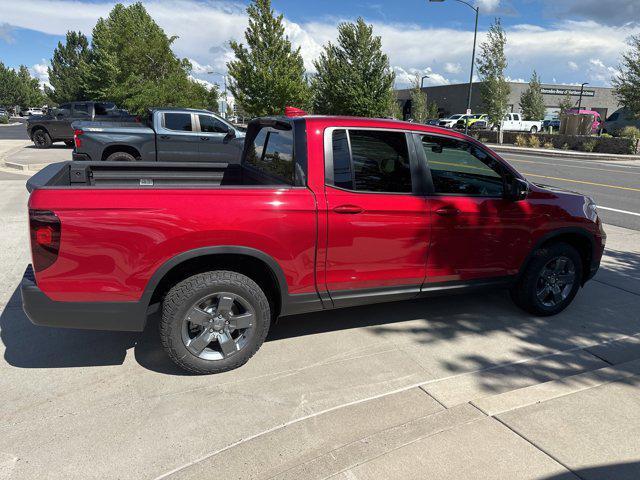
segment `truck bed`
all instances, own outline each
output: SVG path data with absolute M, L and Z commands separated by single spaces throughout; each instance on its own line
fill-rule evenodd
M 93 187 L 126 188 L 198 187 L 255 185 L 257 182 L 249 182 L 249 175 L 242 175 L 242 166 L 223 163 L 212 163 L 134 162 L 130 163 L 118 162 L 76 162 L 68 161 L 49 165 L 36 174 L 27 181 L 28 192 L 44 188 L 89 188 Z

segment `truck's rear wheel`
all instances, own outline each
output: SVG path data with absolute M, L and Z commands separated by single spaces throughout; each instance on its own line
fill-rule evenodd
M 51 138 L 46 130 L 39 129 L 34 132 L 32 136 L 32 140 L 36 148 L 41 149 L 51 148 L 52 142 Z
M 270 323 L 270 312 L 269 303 L 263 291 L 253 280 L 239 273 L 228 271 L 213 271 L 189 277 L 173 287 L 163 300 L 162 319 L 160 325 L 160 334 L 163 345 L 173 362 L 183 369 L 200 374 L 218 373 L 238 368 L 249 360 L 261 346 L 268 332 Z
M 582 275 L 582 261 L 579 254 L 575 248 L 565 243 L 556 243 L 537 250 L 518 281 L 511 291 L 512 298 L 519 307 L 535 315 L 546 316 L 554 315 L 564 310 L 573 300 L 580 286 Z
M 110 154 L 106 159 L 106 161 L 125 161 L 130 162 L 137 161 L 135 157 L 129 153 L 125 152 L 117 152 Z
M 538 130 L 537 126 L 532 126 L 530 129 L 530 133 L 533 134 L 537 133 Z

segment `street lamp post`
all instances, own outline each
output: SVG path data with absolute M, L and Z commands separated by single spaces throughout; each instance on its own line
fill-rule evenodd
M 206 73 L 210 75 L 217 75 L 222 76 L 224 84 L 224 100 L 225 110 L 227 107 L 227 76 L 224 74 L 218 72 L 212 71 L 207 71 Z M 224 112 L 219 112 L 223 115 L 222 116 L 226 118 L 226 111 Z
M 578 107 L 578 112 L 581 108 L 581 104 L 584 90 L 584 86 L 589 84 L 589 82 L 585 82 L 581 84 L 581 88 L 580 93 Z
M 474 37 L 472 55 L 471 65 L 470 72 L 468 93 L 467 106 L 467 112 L 471 113 L 471 103 L 473 84 L 473 76 L 475 60 L 475 56 L 477 36 L 478 27 L 479 7 L 475 7 L 471 4 L 463 0 L 454 0 L 465 5 L 471 8 L 475 13 L 475 20 Z M 466 119 L 465 124 L 465 134 L 469 133 L 468 132 L 468 119 Z M 438 3 L 444 2 L 446 0 L 428 0 L 429 2 Z
M 426 76 L 422 76 L 421 79 L 420 88 L 423 89 L 424 87 L 424 81 L 426 78 L 430 78 L 429 75 L 424 75 Z

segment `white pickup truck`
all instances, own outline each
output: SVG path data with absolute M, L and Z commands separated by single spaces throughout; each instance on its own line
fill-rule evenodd
M 501 126 L 502 131 L 514 131 L 536 133 L 542 130 L 542 121 L 526 121 L 522 119 L 522 115 L 518 113 L 509 113 L 504 116 Z M 495 127 L 492 129 L 496 129 Z

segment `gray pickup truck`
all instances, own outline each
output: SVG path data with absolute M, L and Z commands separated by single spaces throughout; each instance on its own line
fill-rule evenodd
M 243 147 L 245 133 L 213 113 L 205 110 L 167 108 L 151 110 L 146 123 L 112 122 L 108 123 L 96 122 L 73 122 L 75 147 L 72 158 L 77 161 L 150 161 L 173 162 L 216 162 L 233 164 L 239 162 Z

